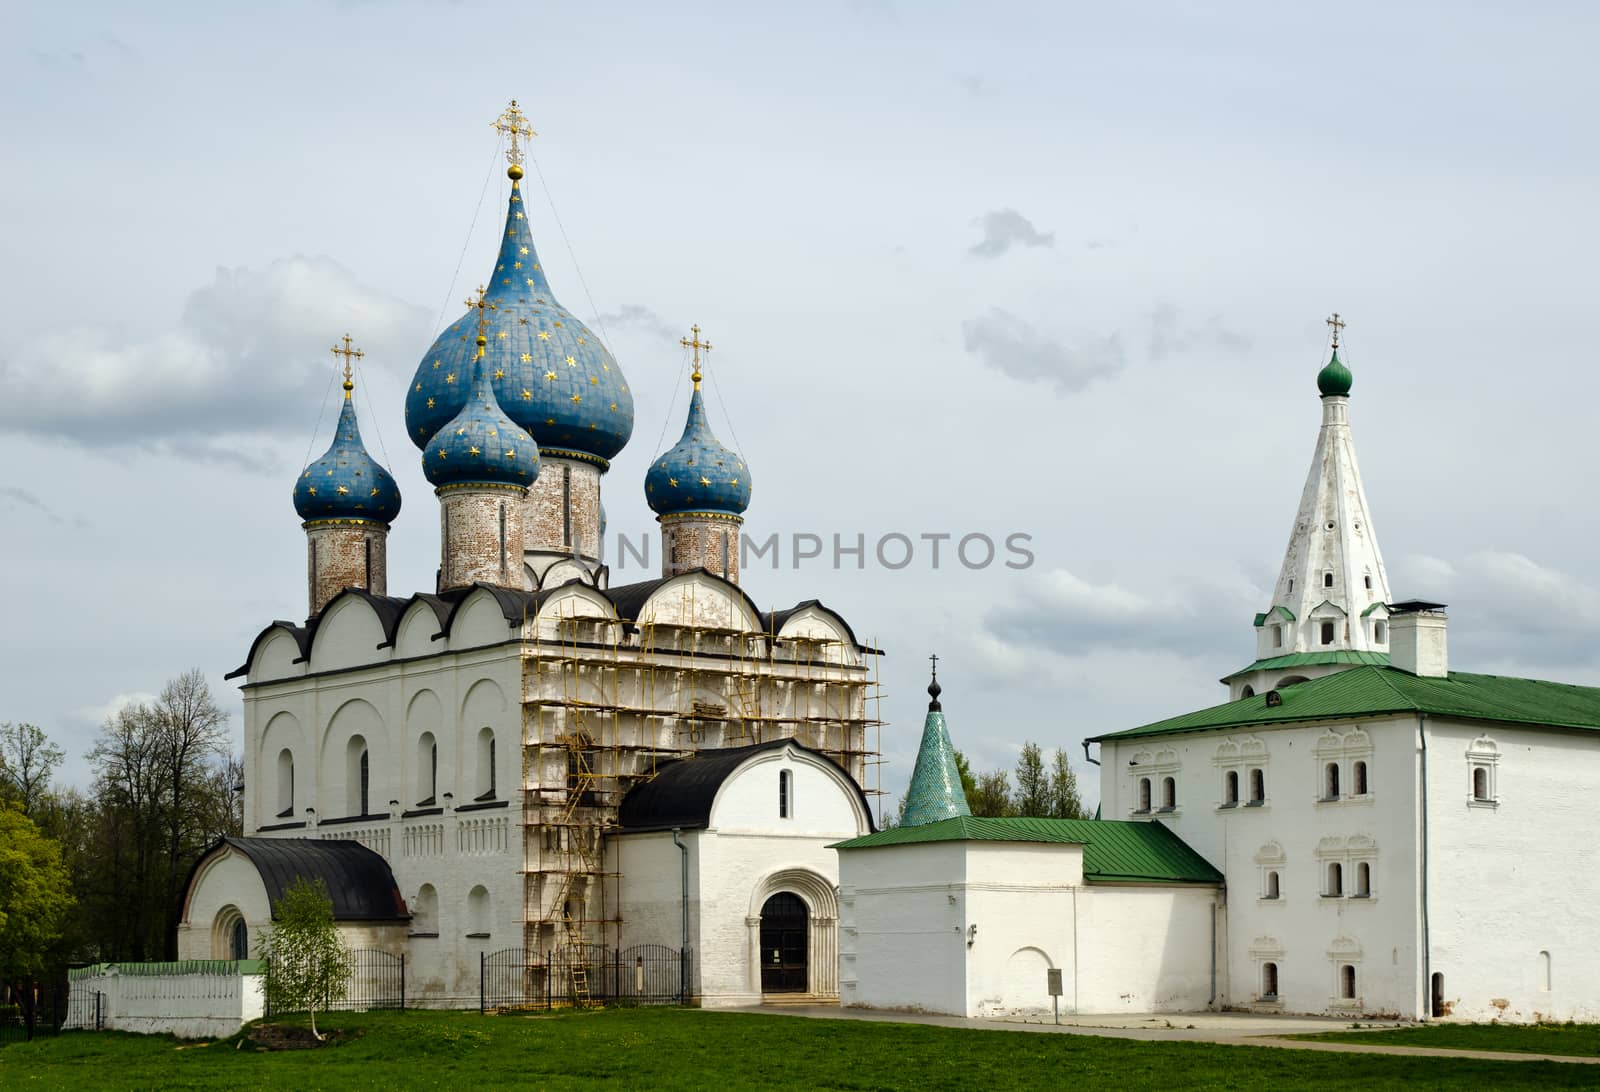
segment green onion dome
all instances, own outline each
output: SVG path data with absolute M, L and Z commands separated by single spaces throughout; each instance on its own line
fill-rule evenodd
M 1349 396 L 1353 381 L 1352 373 L 1340 360 L 1335 347 L 1331 360 L 1318 372 L 1317 381 L 1321 396 Z

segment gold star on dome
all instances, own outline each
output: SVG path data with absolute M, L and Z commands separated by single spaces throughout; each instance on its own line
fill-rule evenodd
M 546 425 L 554 425 L 556 420 L 552 417 L 547 417 L 545 421 Z
M 534 263 L 531 268 L 535 271 L 540 271 L 541 267 L 538 263 Z
M 668 477 L 669 484 L 673 487 L 677 487 L 678 483 L 676 478 Z
M 519 253 L 525 256 L 529 254 L 529 248 L 526 246 L 521 246 Z
M 375 497 L 379 495 L 380 491 L 378 487 L 373 487 L 370 492 L 370 496 Z
M 583 345 L 581 344 L 586 344 L 586 339 L 580 336 L 578 339 L 578 344 Z
M 566 365 L 576 367 L 576 362 L 574 356 L 568 355 L 565 359 Z
M 504 264 L 500 262 L 497 266 L 496 271 L 504 271 Z
M 520 196 L 514 193 L 510 199 L 510 204 L 516 204 L 520 203 Z
M 531 278 L 525 278 L 525 284 L 528 288 L 532 288 L 535 284 Z M 522 302 L 526 302 L 525 300 Z
M 438 452 L 438 457 L 442 460 L 446 458 L 447 454 L 446 450 L 441 448 Z
M 435 360 L 432 364 L 432 368 L 436 370 L 441 366 L 441 361 Z
M 444 381 L 448 384 L 453 384 L 456 378 L 455 373 L 447 373 Z
M 525 363 L 531 362 L 532 358 L 531 353 L 525 352 L 521 354 L 521 361 Z
M 531 400 L 532 394 L 530 389 L 524 388 L 521 392 L 522 400 Z
M 602 367 L 603 371 L 609 373 L 609 365 L 603 362 Z
M 497 368 L 492 378 L 499 379 L 503 379 L 505 376 L 505 370 Z
M 554 381 L 557 377 L 556 373 L 552 371 L 547 371 L 545 374 L 545 378 L 549 381 Z
M 435 407 L 435 399 L 431 397 L 427 399 L 427 408 L 431 409 Z
M 508 338 L 508 331 L 502 330 L 497 333 L 497 339 L 502 340 Z
M 512 459 L 516 458 L 516 451 L 513 449 L 508 449 L 504 452 L 506 457 Z
M 598 385 L 598 377 L 590 376 L 589 381 L 591 385 Z
M 518 319 L 518 324 L 524 326 L 528 325 L 528 319 L 524 317 Z
M 559 327 L 564 326 L 562 322 L 558 320 L 553 322 L 553 326 Z
M 581 395 L 575 392 L 571 397 L 571 401 L 576 404 L 581 402 Z
M 546 341 L 550 340 L 551 335 L 548 331 L 540 330 L 537 337 L 541 340 Z
M 730 485 L 737 487 L 739 484 L 739 478 L 734 478 L 730 480 Z
M 421 392 L 422 386 L 419 382 L 415 387 L 415 392 Z
M 702 486 L 708 486 L 712 483 L 710 481 L 707 477 L 703 476 L 699 479 Z
M 475 456 L 482 454 L 480 450 L 477 446 L 473 445 L 474 446 L 469 447 L 469 454 Z
M 515 218 L 520 221 L 524 219 L 524 216 L 522 212 L 518 211 L 515 215 Z
M 613 401 L 609 407 L 612 412 L 616 411 L 618 407 L 617 403 Z
M 514 269 L 522 269 L 522 264 L 519 260 L 514 263 Z
M 309 495 L 313 497 L 317 496 L 317 491 L 315 486 L 310 486 L 308 490 Z
M 456 435 L 460 436 L 464 436 L 466 431 L 465 428 L 458 428 Z
M 350 492 L 346 486 L 341 485 L 336 488 L 337 495 L 346 495 Z

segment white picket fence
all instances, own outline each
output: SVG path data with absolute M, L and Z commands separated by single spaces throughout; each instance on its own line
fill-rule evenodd
M 264 963 L 246 959 L 242 961 L 184 961 L 168 963 L 101 964 L 69 971 L 71 1016 L 63 1028 L 94 1029 L 97 1017 L 101 1028 L 143 1033 L 165 1033 L 188 1039 L 208 1039 L 234 1034 L 244 1023 L 261 1017 L 264 1011 Z

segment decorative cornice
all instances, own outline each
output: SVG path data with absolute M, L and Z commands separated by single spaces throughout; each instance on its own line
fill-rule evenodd
M 713 511 L 690 511 L 664 514 L 657 516 L 658 523 L 665 524 L 669 522 L 677 522 L 692 519 L 705 519 L 729 521 L 741 525 L 744 521 L 742 516 L 725 512 Z
M 526 495 L 529 488 L 525 485 L 510 483 L 484 482 L 458 482 L 435 488 L 436 495 L 441 497 L 450 493 L 488 491 L 502 491 Z
M 390 525 L 381 521 L 375 520 L 352 518 L 330 518 L 307 521 L 302 524 L 303 529 L 308 530 L 342 526 L 356 528 L 356 527 L 377 529 L 387 533 L 390 529 Z
M 542 459 L 561 459 L 591 463 L 598 466 L 602 472 L 609 470 L 610 464 L 607 459 L 588 453 L 575 450 L 540 446 L 540 454 Z

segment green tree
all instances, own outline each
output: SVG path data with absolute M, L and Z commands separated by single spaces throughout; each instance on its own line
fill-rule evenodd
M 953 755 L 964 796 L 970 810 L 973 806 L 977 791 L 977 783 L 968 759 L 961 750 L 954 750 Z
M 333 917 L 332 904 L 324 883 L 300 878 L 288 886 L 273 908 L 273 924 L 263 943 L 264 958 L 268 960 L 265 988 L 268 1006 L 277 1011 L 308 1011 L 312 1035 L 321 1040 L 315 1024 L 315 1011 L 345 997 L 352 968 L 352 955 L 340 936 Z
M 1015 813 L 1022 816 L 1041 817 L 1049 814 L 1050 802 L 1050 786 L 1040 747 L 1030 741 L 1024 743 L 1016 769 L 1017 791 L 1014 807 Z
M 1008 774 L 1002 770 L 978 775 L 974 796 L 969 802 L 969 807 L 973 815 L 979 817 L 1007 817 L 1015 814 Z
M 0 723 L 0 800 L 16 801 L 24 814 L 32 817 L 47 792 L 51 773 L 64 759 L 62 750 L 50 742 L 42 730 L 30 723 Z
M 1053 818 L 1079 819 L 1087 817 L 1078 788 L 1076 776 L 1064 751 L 1058 749 L 1054 752 L 1050 776 L 1048 815 Z
M 43 974 L 61 937 L 73 903 L 68 872 L 62 863 L 58 845 L 41 833 L 36 825 L 14 806 L 0 806 L 0 980 L 14 985 L 30 1007 L 25 1015 L 30 1032 L 33 1025 L 29 980 Z

